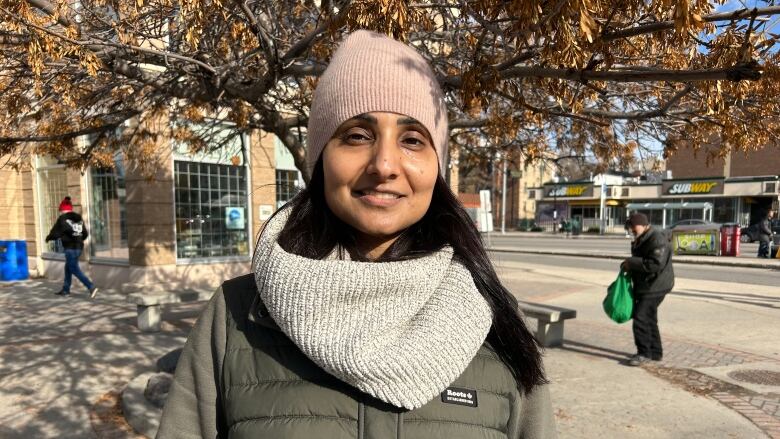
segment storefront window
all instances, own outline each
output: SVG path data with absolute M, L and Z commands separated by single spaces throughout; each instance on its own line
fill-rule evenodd
M 126 201 L 125 182 L 125 170 L 123 162 L 119 156 L 113 168 L 93 168 L 91 172 L 90 187 L 91 191 L 90 222 L 91 256 L 99 258 L 121 259 L 125 260 L 129 257 L 128 249 L 125 199 Z
M 68 193 L 67 174 L 64 165 L 58 164 L 56 159 L 44 157 L 37 158 L 37 173 L 39 196 L 40 228 L 39 232 L 43 246 L 43 251 L 53 253 L 62 253 L 63 249 L 61 243 L 57 241 L 44 242 L 45 238 L 59 217 L 59 204 Z
M 299 173 L 298 171 L 286 170 L 276 170 L 276 196 L 277 208 L 280 208 L 292 199 L 297 193 L 299 189 L 298 183 Z
M 714 200 L 713 222 L 720 223 L 733 223 L 739 221 L 738 214 L 738 210 L 739 198 L 718 198 Z
M 651 209 L 649 210 L 640 209 L 630 212 L 636 212 L 645 214 L 648 218 L 650 224 L 656 226 L 660 227 L 664 225 L 664 213 L 663 209 Z M 668 218 L 666 226 L 670 226 Z
M 276 188 L 276 198 L 277 208 L 281 208 L 294 197 L 303 186 L 303 182 L 300 172 L 297 170 L 293 156 L 279 139 L 275 138 Z M 302 143 L 305 139 L 305 135 L 301 134 L 299 139 Z
M 177 160 L 175 164 L 175 188 L 177 255 L 179 259 L 243 256 L 249 256 L 249 221 L 246 217 L 248 204 L 246 167 L 242 166 Z

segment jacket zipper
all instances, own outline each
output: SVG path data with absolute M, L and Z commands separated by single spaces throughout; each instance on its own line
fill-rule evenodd
M 403 414 L 404 413 L 400 412 L 397 415 L 397 439 L 403 439 L 403 435 L 402 431 L 403 425 Z

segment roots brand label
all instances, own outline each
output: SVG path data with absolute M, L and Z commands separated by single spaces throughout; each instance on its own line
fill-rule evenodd
M 443 403 L 454 404 L 472 407 L 478 407 L 477 393 L 476 390 L 464 389 L 465 388 L 448 387 L 445 391 L 441 393 L 441 398 Z

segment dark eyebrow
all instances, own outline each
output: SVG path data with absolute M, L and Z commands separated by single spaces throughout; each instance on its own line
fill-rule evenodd
M 399 126 L 404 125 L 422 125 L 419 121 L 413 118 L 409 117 L 404 117 L 406 118 L 401 118 L 396 121 Z
M 378 120 L 373 116 L 364 113 L 353 117 L 352 116 L 351 120 L 362 120 L 373 124 L 377 124 Z

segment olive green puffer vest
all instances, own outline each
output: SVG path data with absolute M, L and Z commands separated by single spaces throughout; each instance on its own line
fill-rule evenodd
M 487 345 L 483 346 L 463 374 L 440 396 L 419 409 L 410 411 L 393 407 L 359 391 L 331 376 L 311 361 L 281 332 L 260 303 L 253 276 L 247 275 L 227 282 L 222 286 L 227 308 L 227 337 L 220 389 L 224 419 L 231 439 L 268 438 L 386 439 L 405 438 L 482 438 L 486 439 L 547 438 L 555 436 L 548 394 L 544 386 L 533 392 L 534 397 L 523 397 L 518 391 L 510 371 Z

